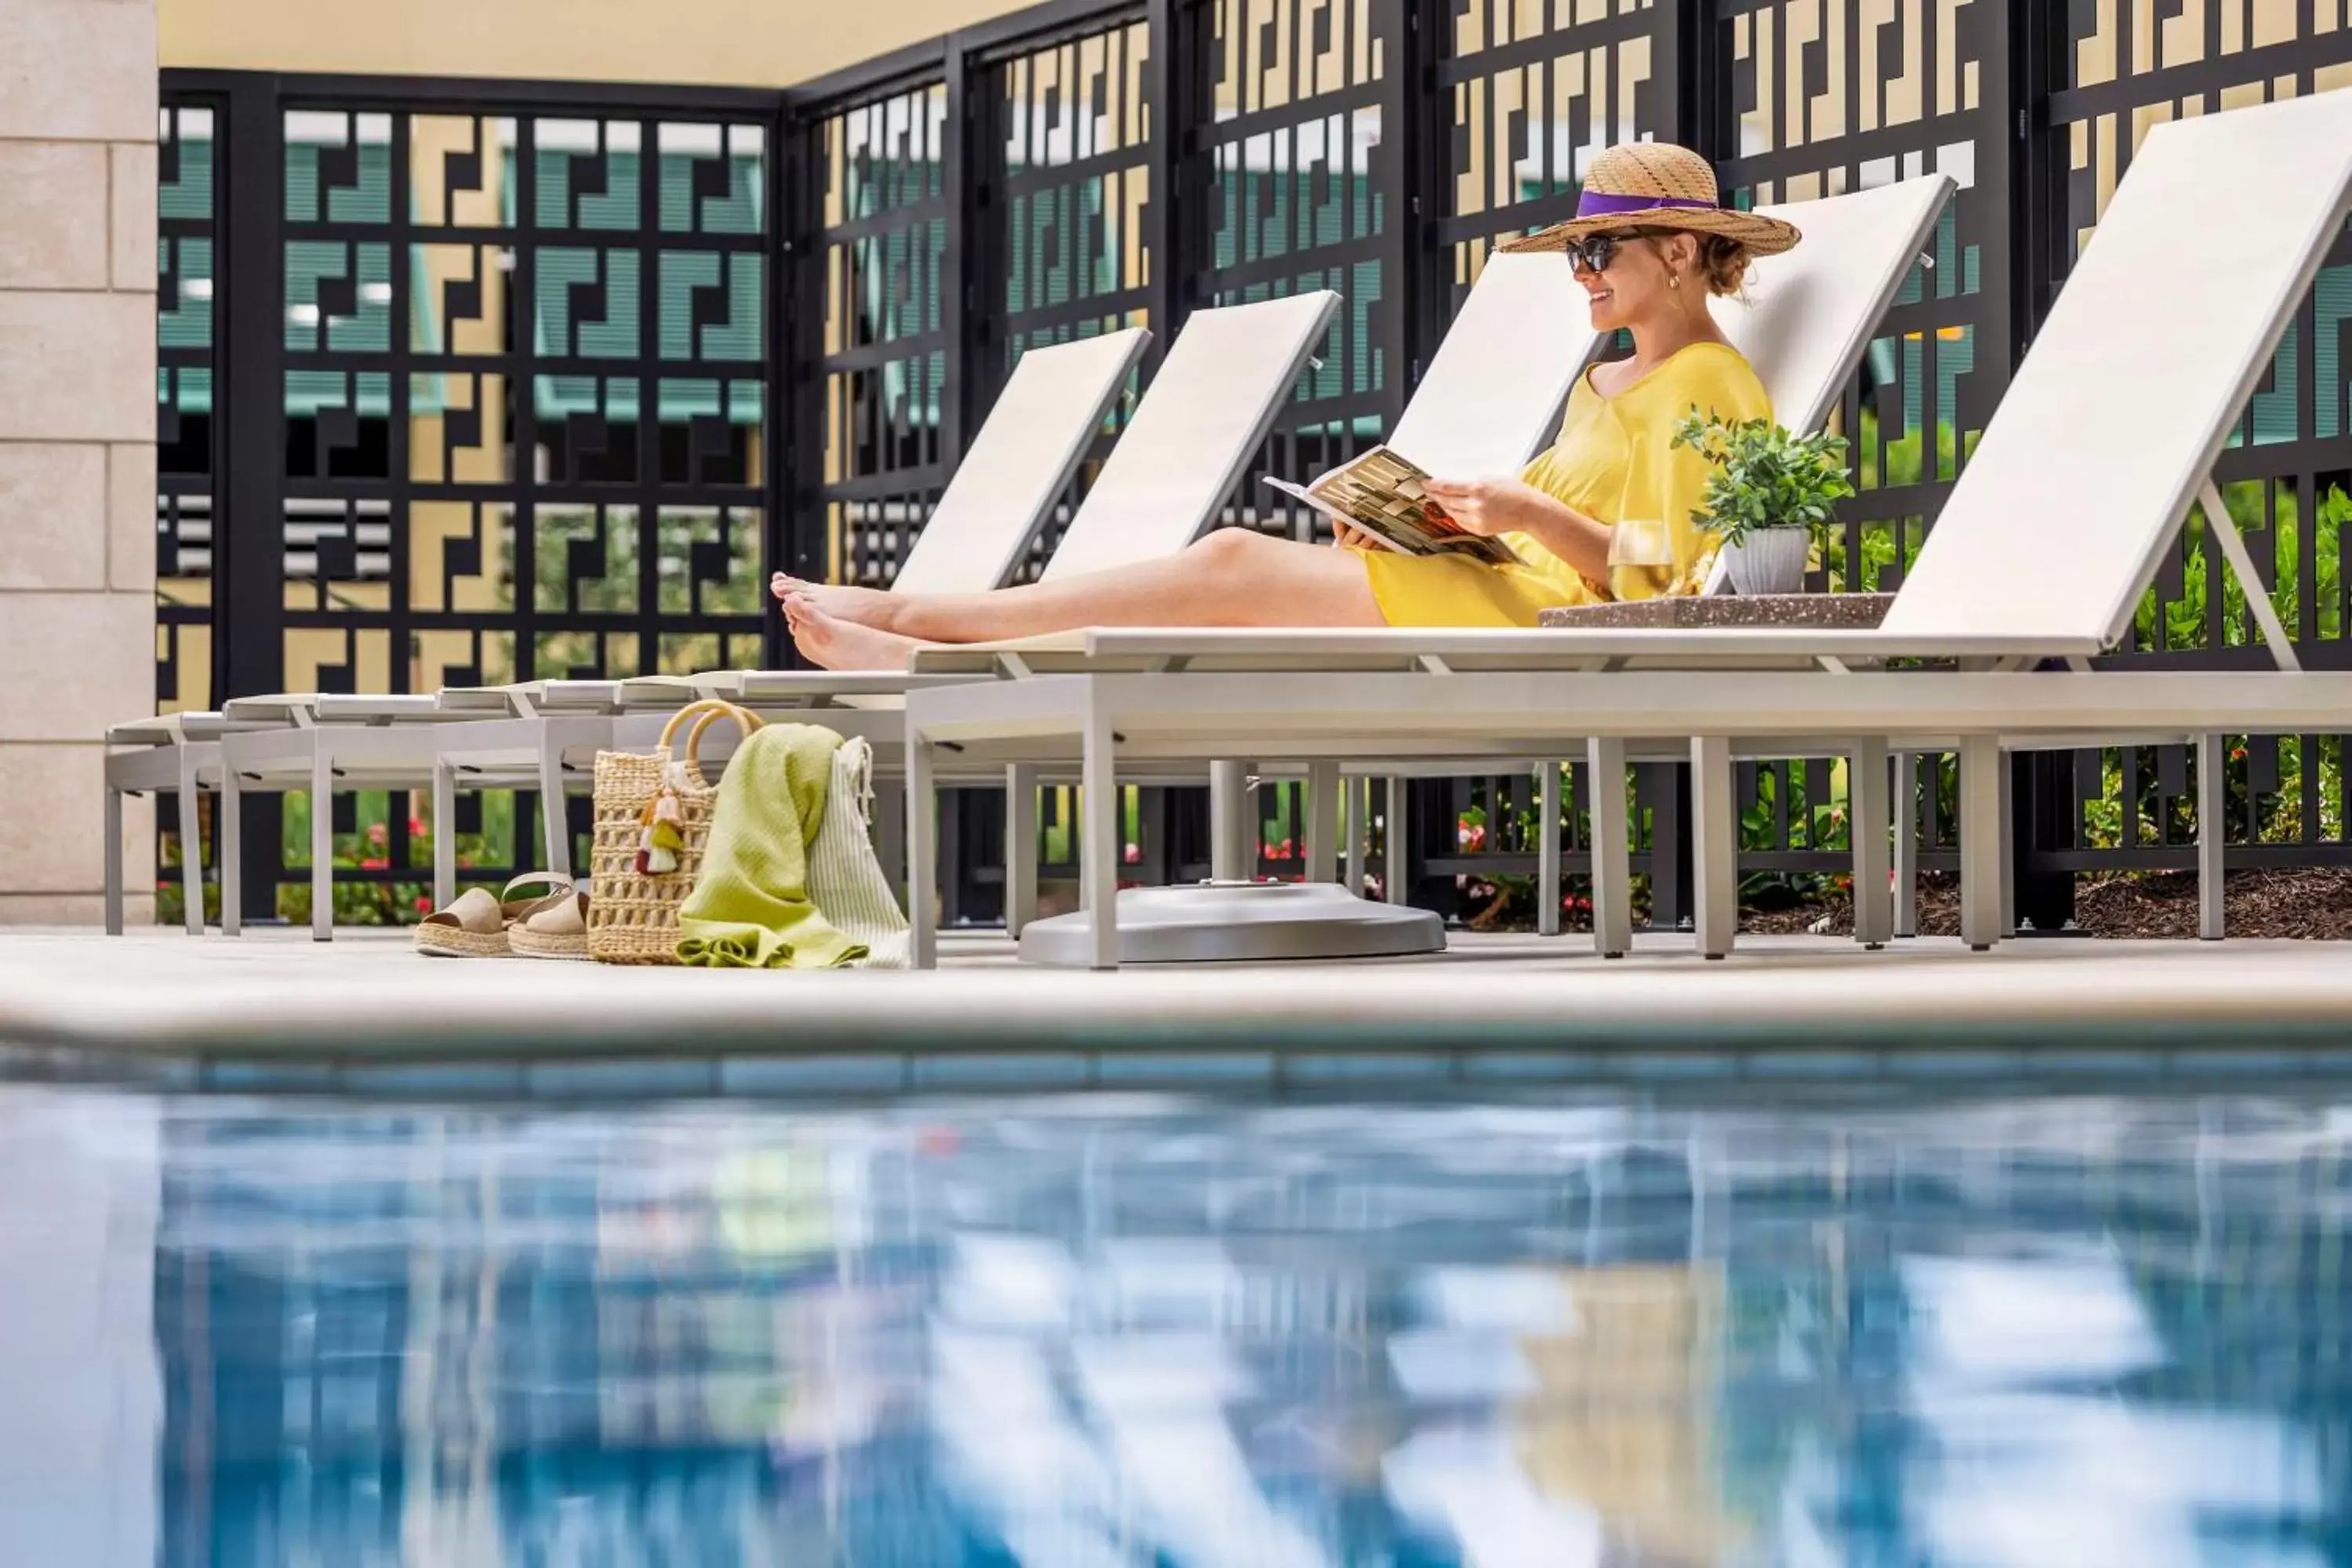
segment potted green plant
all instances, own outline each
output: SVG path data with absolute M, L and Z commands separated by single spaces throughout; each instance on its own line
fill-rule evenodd
M 1719 533 L 1732 588 L 1742 595 L 1801 592 L 1812 542 L 1834 524 L 1836 501 L 1855 493 L 1845 467 L 1846 439 L 1825 432 L 1801 436 L 1766 419 L 1727 421 L 1694 409 L 1675 426 L 1674 445 L 1696 449 L 1713 467 L 1700 507 L 1692 513 L 1695 525 Z

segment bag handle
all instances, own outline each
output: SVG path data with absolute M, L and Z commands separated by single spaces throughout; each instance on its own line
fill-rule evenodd
M 698 752 L 703 734 L 711 724 L 721 718 L 732 721 L 746 738 L 763 725 L 757 715 L 735 704 L 718 699 L 704 699 L 682 707 L 666 725 L 659 740 L 659 749 L 665 759 L 670 758 L 679 728 L 692 721 L 684 741 L 682 759 L 697 783 L 708 784 L 700 765 Z

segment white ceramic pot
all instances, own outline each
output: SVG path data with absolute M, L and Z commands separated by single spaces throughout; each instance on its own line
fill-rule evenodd
M 1735 593 L 1746 596 L 1802 593 L 1810 552 L 1811 531 L 1802 527 L 1774 527 L 1750 531 L 1741 542 L 1725 547 L 1727 574 Z

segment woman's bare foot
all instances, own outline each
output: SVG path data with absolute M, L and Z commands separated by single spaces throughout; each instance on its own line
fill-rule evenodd
M 921 645 L 915 639 L 835 616 L 810 594 L 794 594 L 784 600 L 785 613 L 796 647 L 819 667 L 834 670 L 906 670 L 912 652 Z
M 788 602 L 793 595 L 810 599 L 834 619 L 884 630 L 895 630 L 892 616 L 899 603 L 890 594 L 877 589 L 812 583 L 778 573 L 772 577 L 771 593 L 781 602 Z

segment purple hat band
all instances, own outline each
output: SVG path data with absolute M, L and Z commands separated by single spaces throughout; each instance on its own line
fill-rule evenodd
M 1610 216 L 1661 208 L 1685 208 L 1720 210 L 1717 202 L 1704 199 L 1658 195 L 1624 195 L 1601 193 L 1588 188 L 1580 194 L 1577 213 L 1578 218 Z

